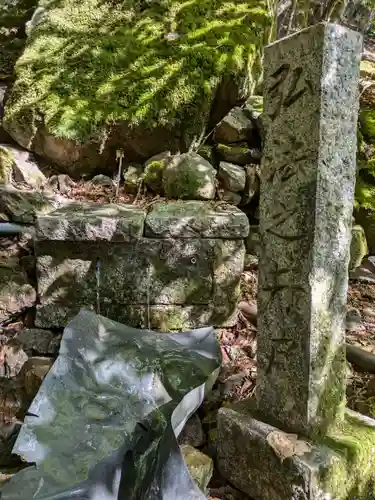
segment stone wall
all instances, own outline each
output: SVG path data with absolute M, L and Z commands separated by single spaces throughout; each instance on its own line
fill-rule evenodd
M 131 326 L 163 330 L 180 330 L 210 325 L 233 325 L 245 253 L 244 238 L 248 235 L 249 227 L 246 215 L 235 207 L 221 203 L 194 201 L 180 201 L 153 205 L 147 210 L 129 205 L 73 203 L 37 218 L 35 248 L 37 264 L 37 285 L 38 299 L 36 325 L 43 328 L 64 327 L 82 306 Z

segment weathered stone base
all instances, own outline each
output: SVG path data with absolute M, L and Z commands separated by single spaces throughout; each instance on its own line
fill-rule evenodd
M 347 410 L 344 421 L 320 443 L 308 442 L 312 450 L 300 456 L 294 455 L 281 461 L 266 439 L 277 428 L 254 418 L 249 414 L 248 408 L 242 404 L 233 409 L 223 408 L 219 411 L 218 421 L 217 456 L 220 473 L 236 487 L 256 500 L 373 500 L 375 496 L 375 421 L 360 414 Z
M 177 305 L 152 305 L 148 307 L 144 305 L 125 305 L 109 303 L 108 305 L 102 304 L 98 311 L 96 307 L 84 305 L 82 307 L 98 312 L 102 315 L 135 328 L 148 328 L 159 331 L 184 331 L 205 326 L 224 327 L 231 327 L 235 325 L 237 320 L 237 303 L 229 304 L 223 308 L 206 305 L 181 306 Z M 35 323 L 40 328 L 57 328 L 67 324 L 81 309 L 80 304 L 75 307 L 71 305 L 65 307 L 51 304 L 37 306 L 37 311 Z M 233 314 L 228 314 L 230 306 Z

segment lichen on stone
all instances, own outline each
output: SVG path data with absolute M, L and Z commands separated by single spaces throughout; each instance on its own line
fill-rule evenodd
M 375 461 L 375 421 L 369 422 L 358 414 L 347 410 L 345 417 L 336 427 L 332 428 L 328 434 L 319 443 L 327 446 L 337 454 L 337 458 L 328 469 L 322 471 L 322 481 L 324 485 L 324 490 L 332 495 L 336 500 L 350 500 L 354 499 L 363 500 L 373 500 L 375 493 L 374 471 Z

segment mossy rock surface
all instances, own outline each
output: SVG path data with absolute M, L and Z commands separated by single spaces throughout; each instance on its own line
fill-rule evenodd
M 350 257 L 349 270 L 351 271 L 355 269 L 361 265 L 363 259 L 368 253 L 368 248 L 365 231 L 362 227 L 358 225 L 354 225 L 352 228 L 352 235 L 350 251 Z
M 204 493 L 213 474 L 213 463 L 212 459 L 198 450 L 193 447 L 189 445 L 182 445 L 181 450 L 183 457 L 188 469 L 190 474 L 197 485 Z
M 91 170 L 107 165 L 109 169 L 116 169 L 112 152 L 120 146 L 124 149 L 126 161 L 142 161 L 163 150 L 186 151 L 207 125 L 212 105 L 221 87 L 229 82 L 235 85 L 234 101 L 249 96 L 261 77 L 262 46 L 269 41 L 273 16 L 264 0 L 205 0 L 190 2 L 179 0 L 162 0 L 158 2 L 83 0 L 62 0 L 57 3 L 50 0 L 43 0 L 48 10 L 41 23 L 31 31 L 25 51 L 16 66 L 16 81 L 5 111 L 5 127 L 17 141 L 61 165 L 71 172 Z M 236 103 L 226 101 L 226 112 Z
M 374 468 L 375 452 L 375 421 L 367 418 L 357 413 L 346 410 L 345 417 L 341 423 L 329 431 L 328 435 L 322 440 L 321 444 L 326 445 L 333 451 L 337 453 L 338 460 L 335 461 L 328 470 L 322 472 L 322 482 L 324 485 L 324 490 L 330 493 L 339 500 L 372 500 L 375 496 Z
M 13 169 L 15 165 L 15 159 L 13 153 L 9 149 L 0 146 L 0 184 L 7 184 L 11 182 Z
M 359 117 L 363 135 L 368 142 L 375 144 L 375 109 L 366 108 L 361 110 Z
M 184 153 L 186 154 L 177 155 L 168 163 L 163 172 L 163 188 L 167 197 L 171 198 L 197 200 L 212 200 L 215 198 L 216 186 L 216 171 L 210 163 L 198 154 L 194 153 Z

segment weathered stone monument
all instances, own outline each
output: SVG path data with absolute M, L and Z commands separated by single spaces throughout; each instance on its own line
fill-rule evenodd
M 266 134 L 262 171 L 260 214 L 259 316 L 257 364 L 258 370 L 256 398 L 232 408 L 220 410 L 218 421 L 218 460 L 221 471 L 233 484 L 256 500 L 374 499 L 375 421 L 345 409 L 345 383 L 346 373 L 344 321 L 347 291 L 351 223 L 356 170 L 356 128 L 358 108 L 358 83 L 362 38 L 360 34 L 337 25 L 322 23 L 297 33 L 265 48 L 265 68 L 264 119 Z

